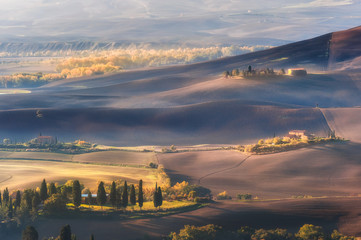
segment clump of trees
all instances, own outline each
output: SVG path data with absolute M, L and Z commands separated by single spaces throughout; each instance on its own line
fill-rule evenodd
M 230 71 L 228 70 L 223 72 L 223 76 L 226 78 L 231 77 L 242 77 L 246 78 L 257 77 L 262 77 L 277 76 L 281 76 L 286 74 L 285 70 L 283 69 L 276 71 L 272 68 L 256 69 L 252 68 L 252 66 L 248 66 L 248 68 L 243 70 L 239 68 L 236 68 Z
M 183 240 L 187 239 L 198 240 L 205 240 L 203 239 L 212 240 L 230 239 L 239 240 L 327 240 L 353 240 L 356 238 L 353 236 L 346 236 L 335 230 L 330 234 L 325 233 L 321 227 L 310 224 L 306 224 L 301 227 L 298 232 L 294 234 L 289 232 L 285 229 L 279 229 L 281 228 L 267 230 L 265 229 L 256 229 L 248 227 L 242 227 L 236 231 L 232 231 L 226 230 L 220 226 L 212 224 L 202 226 L 195 226 L 187 225 L 177 233 L 173 232 L 169 234 L 168 239 L 171 240 Z

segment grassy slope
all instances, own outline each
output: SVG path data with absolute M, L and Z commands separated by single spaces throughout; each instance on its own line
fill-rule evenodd
M 0 155 L 2 159 L 0 163 L 1 168 L 7 171 L 0 174 L 0 189 L 7 187 L 11 190 L 22 189 L 29 187 L 35 187 L 39 186 L 42 179 L 45 178 L 49 182 L 54 182 L 63 183 L 67 180 L 74 179 L 79 179 L 81 183 L 92 190 L 96 190 L 98 180 L 107 182 L 119 179 L 125 179 L 133 183 L 137 183 L 142 178 L 145 186 L 153 186 L 157 179 L 156 170 L 142 167 L 148 165 L 150 160 L 155 160 L 155 155 L 152 153 L 136 153 L 117 151 L 110 152 L 100 152 L 87 154 L 75 155 L 76 156 L 53 153 L 17 153 L 1 152 Z M 128 165 L 128 167 L 114 166 L 112 165 Z

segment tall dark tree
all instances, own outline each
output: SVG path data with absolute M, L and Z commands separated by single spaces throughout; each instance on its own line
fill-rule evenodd
M 87 202 L 90 208 L 91 203 L 92 205 L 93 200 L 92 193 L 89 191 L 88 193 Z
M 109 198 L 109 200 L 112 206 L 115 207 L 116 205 L 116 185 L 114 181 L 113 180 L 111 187 Z
M 69 225 L 66 225 L 62 227 L 60 231 L 59 240 L 72 240 L 72 238 L 71 229 Z
M 122 206 L 122 193 L 121 188 L 118 188 L 116 191 L 116 205 L 117 209 Z
M 130 190 L 130 197 L 129 195 L 130 200 L 130 204 L 132 205 L 136 205 L 136 197 L 135 188 L 133 184 L 132 183 Z
M 74 180 L 73 183 L 72 193 L 73 201 L 74 206 L 77 208 L 81 205 L 81 188 L 80 184 L 78 180 Z
M 27 226 L 22 233 L 22 240 L 38 240 L 39 237 L 38 234 L 37 230 L 32 226 Z
M 143 198 L 143 190 L 142 183 L 143 183 L 141 179 L 139 182 L 138 198 L 138 204 L 140 208 L 142 208 L 144 199 Z
M 41 201 L 45 201 L 48 197 L 47 188 L 46 180 L 44 178 L 41 184 L 40 191 L 40 197 Z
M 158 192 L 157 190 L 158 198 L 157 196 L 158 200 L 157 198 L 158 201 L 158 205 L 157 203 L 158 207 L 162 206 L 163 200 L 162 192 L 161 187 L 158 187 Z
M 6 204 L 8 203 L 9 199 L 9 192 L 8 188 L 5 188 L 3 192 L 3 203 Z
M 124 184 L 122 194 L 122 207 L 125 208 L 128 206 L 128 192 L 127 181 L 125 181 Z
M 98 205 L 103 206 L 106 202 L 107 199 L 106 194 L 104 187 L 104 183 L 102 182 L 100 182 L 98 186 L 97 197 L 97 201 Z
M 158 191 L 157 182 L 155 188 L 155 189 L 153 197 L 153 203 L 155 208 L 159 207 L 158 206 Z
M 32 208 L 35 212 L 37 210 L 38 206 L 41 202 L 40 196 L 38 192 L 35 192 L 32 198 Z
M 18 207 L 20 207 L 21 201 L 21 194 L 19 190 L 16 192 L 16 198 L 15 199 L 14 206 L 17 210 Z
M 8 212 L 7 213 L 9 218 L 12 218 L 13 216 L 14 211 L 13 207 L 13 203 L 11 197 L 8 202 Z
M 1 192 L 0 190 L 0 207 L 2 205 L 2 201 Z
M 49 190 L 49 196 L 53 196 L 52 195 L 57 193 L 57 190 L 55 185 L 52 181 L 52 183 L 50 183 Z
M 91 233 L 90 240 L 95 240 L 93 233 L 92 235 Z

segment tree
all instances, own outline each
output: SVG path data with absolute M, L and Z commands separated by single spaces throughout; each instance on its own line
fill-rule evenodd
M 8 188 L 5 188 L 3 192 L 3 203 L 6 204 L 8 203 L 9 199 L 9 193 Z
M 78 208 L 81 204 L 81 188 L 80 184 L 78 180 L 74 180 L 73 183 L 72 193 L 73 199 L 73 203 L 76 208 Z
M 159 208 L 161 205 L 162 207 L 163 199 L 161 187 L 158 187 L 158 194 L 157 192 L 158 196 L 157 198 L 158 202 L 157 204 Z
M 57 213 L 62 212 L 66 210 L 66 200 L 62 195 L 58 193 L 59 194 L 54 194 L 44 202 L 44 210 L 45 210 L 50 213 Z
M 72 240 L 72 238 L 71 229 L 69 225 L 66 225 L 62 227 L 60 232 L 59 239 L 60 240 Z
M 16 208 L 20 207 L 21 201 L 21 195 L 19 189 L 16 193 L 16 199 L 15 197 L 14 207 Z
M 22 233 L 22 240 L 38 240 L 38 233 L 36 229 L 32 226 L 27 226 Z
M 157 182 L 155 188 L 155 189 L 153 197 L 153 203 L 155 208 L 159 207 L 158 206 L 158 191 Z
M 325 238 L 323 237 L 325 237 L 321 227 L 312 225 L 313 224 L 306 224 L 302 226 L 296 235 L 296 237 L 297 237 L 304 240 L 320 240 Z
M 36 211 L 38 206 L 41 202 L 40 196 L 38 192 L 35 192 L 35 193 L 32 199 L 32 208 L 35 212 Z
M 92 235 L 91 233 L 90 240 L 95 240 L 93 233 Z
M 93 201 L 92 194 L 89 190 L 88 193 L 87 201 L 90 208 L 90 204 L 91 205 Z
M 111 187 L 109 198 L 109 200 L 112 206 L 115 207 L 116 205 L 116 185 L 114 181 L 113 180 Z
M 13 209 L 14 211 L 13 207 L 13 203 L 11 197 L 8 202 L 8 212 L 7 213 L 9 218 L 12 218 L 13 216 Z
M 0 207 L 2 204 L 1 191 L 0 192 Z
M 50 183 L 49 190 L 49 196 L 53 196 L 52 195 L 57 193 L 57 190 L 55 185 L 52 181 L 52 183 Z
M 252 68 L 249 64 L 248 68 L 248 72 L 251 73 L 252 72 Z
M 96 199 L 99 206 L 100 204 L 101 208 L 106 202 L 107 199 L 106 194 L 104 187 L 104 183 L 101 181 L 98 186 L 97 197 Z
M 46 181 L 47 180 L 43 179 L 40 189 L 40 197 L 41 201 L 45 202 L 44 201 L 48 198 L 47 190 L 47 186 Z
M 132 183 L 130 190 L 130 204 L 132 205 L 136 205 L 136 199 L 135 188 L 133 184 Z
M 122 206 L 122 192 L 120 188 L 119 187 L 116 191 L 116 207 L 117 209 Z
M 142 184 L 142 180 L 140 180 L 139 183 L 138 198 L 138 204 L 140 208 L 142 208 L 144 199 L 143 198 L 143 191 Z
M 125 208 L 128 206 L 128 191 L 127 182 L 125 181 L 124 183 L 122 195 L 122 207 Z

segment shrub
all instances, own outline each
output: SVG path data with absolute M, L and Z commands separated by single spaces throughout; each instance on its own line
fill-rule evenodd
M 64 211 L 65 209 L 66 211 L 66 201 L 62 195 L 60 194 L 54 194 L 44 202 L 44 210 L 48 212 L 49 213 L 59 213 Z
M 180 230 L 179 234 L 175 233 L 174 232 L 169 235 L 170 240 L 210 240 L 219 239 L 218 236 L 222 234 L 222 227 L 216 225 L 210 224 L 208 225 L 199 227 L 187 225 L 184 226 L 184 228 Z
M 231 199 L 231 195 L 230 197 L 226 191 L 222 192 L 217 195 L 217 200 L 224 200 Z
M 248 193 L 244 194 L 238 194 L 237 197 L 238 199 L 243 200 L 251 200 L 252 199 L 252 195 Z
M 325 236 L 322 230 L 322 227 L 311 225 L 313 224 L 306 224 L 302 226 L 296 235 L 296 237 L 297 237 L 304 240 L 320 240 L 325 239 Z

